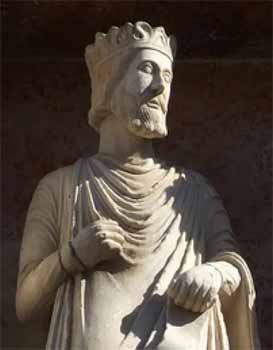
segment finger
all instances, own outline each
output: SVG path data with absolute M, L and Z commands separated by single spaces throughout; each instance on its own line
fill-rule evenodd
M 103 233 L 112 232 L 116 232 L 122 235 L 124 235 L 124 231 L 120 226 L 109 224 L 110 225 L 93 224 L 91 225 L 86 227 L 82 230 L 88 234 L 93 234 L 98 235 Z
M 101 232 L 100 238 L 101 236 L 102 240 L 106 240 L 110 239 L 115 241 L 121 244 L 123 244 L 125 240 L 124 236 L 118 233 L 114 232 L 103 232 L 102 234 Z
M 175 301 L 175 300 L 178 295 L 180 289 L 180 285 L 182 281 L 179 277 L 178 279 L 175 280 L 171 288 L 170 289 L 170 294 L 174 301 Z
M 124 236 L 119 229 L 118 232 L 115 228 L 115 230 L 109 229 L 98 229 L 95 234 L 95 235 L 101 239 L 105 239 L 113 237 L 117 237 L 125 239 L 124 238 Z
M 119 227 L 112 227 L 108 226 L 110 227 L 99 227 L 95 228 L 95 233 L 98 234 L 105 233 L 106 235 L 112 233 L 116 233 L 122 236 L 124 236 L 124 231 Z M 94 232 L 93 230 L 92 233 Z
M 188 291 L 187 297 L 184 302 L 183 307 L 188 310 L 192 310 L 196 297 L 202 288 L 197 286 L 194 282 L 190 285 L 189 292 Z
M 119 252 L 123 251 L 122 250 L 122 248 L 121 244 L 110 239 L 107 239 L 103 241 L 102 246 L 103 246 L 111 251 L 116 252 L 114 251 Z
M 180 282 L 180 280 L 178 280 L 175 278 L 174 278 L 171 283 L 167 291 L 168 295 L 172 298 L 174 299 L 176 296 L 177 292 L 179 288 Z
M 202 310 L 203 303 L 206 296 L 209 291 L 209 287 L 205 286 L 201 287 L 198 292 L 195 296 L 195 298 L 192 307 L 192 311 L 195 312 L 201 312 Z
M 183 306 L 188 294 L 189 290 L 188 286 L 187 288 L 187 283 L 182 279 L 181 278 L 180 286 L 174 301 L 175 301 L 176 304 L 180 306 Z
M 213 303 L 214 303 L 216 299 L 217 293 L 215 293 L 215 289 L 212 287 L 210 287 L 201 305 L 201 308 L 200 308 L 202 312 L 206 310 L 210 307 L 211 307 Z

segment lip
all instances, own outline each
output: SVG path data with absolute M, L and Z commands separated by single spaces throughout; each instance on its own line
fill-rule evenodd
M 147 106 L 154 109 L 160 109 L 160 106 L 158 102 L 154 101 L 150 101 L 146 103 Z

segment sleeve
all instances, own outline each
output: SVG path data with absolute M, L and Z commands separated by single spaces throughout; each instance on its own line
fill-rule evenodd
M 16 310 L 18 318 L 23 321 L 35 318 L 38 313 L 38 318 L 48 312 L 54 300 L 56 287 L 64 280 L 64 275 L 61 269 L 57 253 L 59 238 L 57 193 L 59 178 L 55 171 L 42 179 L 34 193 L 27 215 L 20 254 L 19 271 L 18 276 L 16 298 Z
M 214 267 L 221 275 L 223 283 L 222 290 L 228 295 L 233 294 L 240 284 L 241 280 L 240 274 L 237 268 L 229 262 L 223 261 L 219 261 L 215 262 L 215 258 L 227 252 L 234 252 L 239 253 L 239 251 L 231 226 L 230 220 L 219 195 L 211 185 L 206 184 L 204 195 L 203 211 L 205 214 L 204 220 L 205 234 L 205 245 L 206 257 L 205 259 L 208 264 Z
M 204 219 L 206 251 L 206 260 L 216 268 L 222 275 L 225 283 L 224 292 L 221 296 L 221 301 L 222 309 L 227 329 L 231 349 L 243 349 L 260 350 L 260 344 L 257 330 L 255 310 L 254 306 L 255 296 L 255 289 L 251 273 L 244 259 L 240 256 L 239 251 L 231 226 L 229 218 L 219 195 L 212 186 L 206 184 L 203 204 L 202 209 L 205 215 Z
M 25 224 L 20 254 L 19 275 L 18 283 L 20 284 L 24 279 L 24 278 L 31 266 L 36 265 L 56 250 L 58 246 L 59 236 L 58 238 L 57 216 L 57 199 L 53 191 L 52 184 L 52 176 L 49 175 L 40 181 L 33 195 L 28 211 Z
M 224 207 L 221 199 L 219 195 L 211 185 L 206 184 L 204 192 L 202 210 L 204 214 L 204 218 L 205 242 L 206 260 L 209 260 L 221 253 L 230 251 L 240 253 L 236 242 L 228 215 Z

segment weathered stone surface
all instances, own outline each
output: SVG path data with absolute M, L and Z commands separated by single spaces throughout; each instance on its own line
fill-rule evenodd
M 16 320 L 14 302 L 19 249 L 26 211 L 34 189 L 43 175 L 60 166 L 69 164 L 79 157 L 94 154 L 97 148 L 98 136 L 87 125 L 87 113 L 89 106 L 89 82 L 83 61 L 78 60 L 86 44 L 90 42 L 95 31 L 108 29 L 109 23 L 120 24 L 127 20 L 145 19 L 157 26 L 155 19 L 161 16 L 160 22 L 171 32 L 178 33 L 179 46 L 185 48 L 179 54 L 180 59 L 184 57 L 197 59 L 191 62 L 179 60 L 176 67 L 169 117 L 170 137 L 163 143 L 157 143 L 158 155 L 177 164 L 193 168 L 208 176 L 221 195 L 229 213 L 243 253 L 253 272 L 258 295 L 257 308 L 263 349 L 271 349 L 271 312 L 268 306 L 271 302 L 272 227 L 271 222 L 271 120 L 272 68 L 270 59 L 272 42 L 271 2 L 225 2 L 213 3 L 181 2 L 151 3 L 113 4 L 100 1 L 89 7 L 85 2 L 70 2 L 64 6 L 62 2 L 4 1 L 1 5 L 3 9 L 5 57 L 10 63 L 6 63 L 3 70 L 4 97 L 2 107 L 4 117 L 2 122 L 3 168 L 2 224 L 3 254 L 2 276 L 3 280 L 2 309 L 3 348 L 29 348 L 40 344 L 39 325 L 23 326 Z M 211 60 L 202 62 L 205 57 Z M 116 20 L 117 13 L 121 21 Z
M 270 146 L 271 140 L 271 65 L 263 63 L 235 63 L 225 62 L 197 64 L 193 63 L 177 64 L 169 115 L 170 137 L 157 145 L 158 155 L 178 164 L 193 168 L 208 176 L 223 198 L 242 249 L 243 255 L 249 263 L 253 271 L 258 293 L 257 305 L 261 336 L 264 347 L 271 347 L 270 311 L 268 305 L 271 299 L 271 208 L 270 204 L 271 178 Z M 62 63 L 37 64 L 10 64 L 6 66 L 6 101 L 4 105 L 4 136 L 3 151 L 5 168 L 3 177 L 4 187 L 3 199 L 4 273 L 5 287 L 3 297 L 4 304 L 3 325 L 5 346 L 14 347 L 27 347 L 35 341 L 39 344 L 39 333 L 34 337 L 31 327 L 21 326 L 16 319 L 14 305 L 14 298 L 19 248 L 25 214 L 33 191 L 39 179 L 46 173 L 60 166 L 71 163 L 80 156 L 96 152 L 98 137 L 87 125 L 87 115 L 89 96 L 89 84 L 85 68 L 82 64 Z

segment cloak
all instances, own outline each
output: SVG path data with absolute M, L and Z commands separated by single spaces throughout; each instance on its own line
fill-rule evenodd
M 56 294 L 47 342 L 46 349 L 51 350 L 161 349 L 200 350 L 233 350 L 260 349 L 256 328 L 254 307 L 255 293 L 252 277 L 246 263 L 239 254 L 227 214 L 217 193 L 200 174 L 187 170 L 169 167 L 160 161 L 149 159 L 136 163 L 129 161 L 125 164 L 106 155 L 100 154 L 88 159 L 77 161 L 74 165 L 60 169 L 46 176 L 40 183 L 30 206 L 27 222 L 34 222 L 33 216 L 43 216 L 43 225 L 49 227 L 50 221 L 45 218 L 53 215 L 47 209 L 47 214 L 37 212 L 38 197 L 43 197 L 54 203 L 54 215 L 60 237 L 54 238 L 58 248 L 75 236 L 82 228 L 96 220 L 116 220 L 124 230 L 125 242 L 122 258 L 116 261 L 101 263 L 92 271 L 69 279 L 60 286 Z M 225 261 L 237 267 L 241 276 L 240 287 L 231 295 L 222 292 L 215 304 L 202 314 L 187 311 L 175 305 L 167 296 L 166 292 L 172 280 L 177 275 L 204 262 Z M 31 224 L 27 224 L 26 231 L 31 231 Z M 27 264 L 22 257 L 21 265 Z

